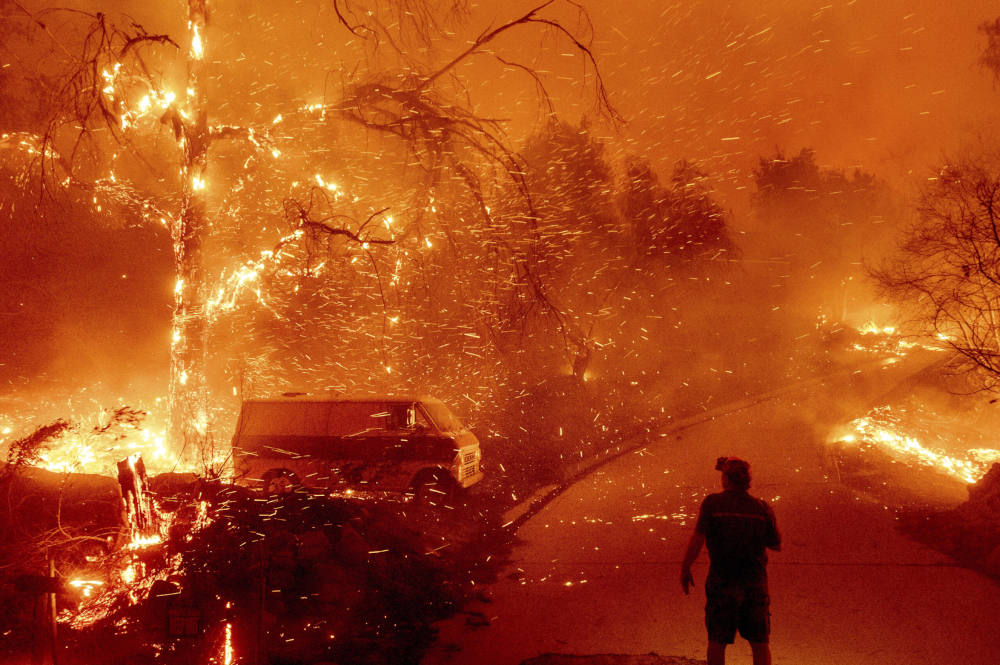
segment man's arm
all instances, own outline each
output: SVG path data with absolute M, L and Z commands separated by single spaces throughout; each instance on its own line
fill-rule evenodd
M 705 541 L 705 535 L 697 530 L 691 536 L 682 565 L 680 581 L 685 594 L 689 593 L 691 588 L 694 584 L 693 576 L 691 572 L 691 566 L 700 553 Z

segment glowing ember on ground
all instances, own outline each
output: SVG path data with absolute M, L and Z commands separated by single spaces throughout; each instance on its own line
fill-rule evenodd
M 870 321 L 860 328 L 859 331 L 862 335 L 876 334 L 887 335 L 892 335 L 896 334 L 897 330 L 895 326 L 879 326 L 873 322 Z
M 873 322 L 869 322 L 857 330 L 865 341 L 853 344 L 852 348 L 857 351 L 880 354 L 888 354 L 899 357 L 905 356 L 911 349 L 919 345 L 915 342 L 904 339 L 900 336 L 895 326 L 881 326 Z
M 904 420 L 905 411 L 895 411 L 890 405 L 873 409 L 867 416 L 852 421 L 849 426 L 850 433 L 837 437 L 839 441 L 864 447 L 870 446 L 879 448 L 903 462 L 932 468 L 967 483 L 974 483 L 985 474 L 991 464 L 1000 460 L 1000 450 L 985 448 L 967 450 L 963 457 L 945 452 L 949 442 L 936 432 L 927 432 L 927 437 L 936 440 L 937 446 L 925 445 L 913 432 L 919 428 L 914 424 L 907 424 Z
M 668 514 L 664 513 L 652 514 L 639 514 L 632 516 L 632 522 L 638 522 L 650 520 L 672 521 L 678 523 L 682 526 L 686 524 L 688 520 L 692 520 L 696 517 L 696 513 L 689 513 L 681 511 Z

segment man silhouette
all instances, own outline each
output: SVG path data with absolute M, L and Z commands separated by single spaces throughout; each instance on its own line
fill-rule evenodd
M 771 655 L 769 646 L 770 618 L 766 566 L 767 560 L 766 549 L 780 550 L 781 542 L 774 514 L 766 502 L 750 495 L 750 464 L 742 459 L 721 457 L 717 460 L 716 469 L 722 472 L 723 492 L 708 495 L 702 502 L 695 530 L 689 542 L 681 571 L 681 585 L 686 595 L 694 583 L 691 566 L 706 543 L 710 559 L 709 573 L 705 583 L 706 597 L 705 620 L 708 633 L 707 665 L 724 665 L 726 645 L 733 643 L 737 630 L 751 645 L 754 665 L 771 665 Z

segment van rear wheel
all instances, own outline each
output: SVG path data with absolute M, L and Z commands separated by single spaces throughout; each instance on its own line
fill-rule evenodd
M 262 478 L 262 487 L 264 494 L 271 496 L 277 496 L 286 495 L 294 491 L 301 486 L 299 479 L 292 471 L 285 469 L 270 469 Z

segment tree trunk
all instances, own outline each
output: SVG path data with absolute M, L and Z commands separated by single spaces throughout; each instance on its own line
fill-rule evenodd
M 207 0 L 188 0 L 191 43 L 188 56 L 187 113 L 181 137 L 183 160 L 181 169 L 182 197 L 180 216 L 174 223 L 172 237 L 177 281 L 175 288 L 170 375 L 170 423 L 172 443 L 186 461 L 207 462 L 208 422 L 207 393 L 205 372 L 207 339 L 206 288 L 203 260 L 203 239 L 207 230 L 206 177 L 207 158 L 210 139 L 207 117 L 207 101 L 204 50 L 205 29 L 207 22 Z

